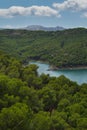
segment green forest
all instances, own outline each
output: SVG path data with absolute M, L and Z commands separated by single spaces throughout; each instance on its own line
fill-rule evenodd
M 87 84 L 83 83 L 82 85 L 79 85 L 75 82 L 71 81 L 67 78 L 62 75 L 59 77 L 50 77 L 49 75 L 43 74 L 39 75 L 37 71 L 38 68 L 39 67 L 33 64 L 29 65 L 26 63 L 32 60 L 39 60 L 43 61 L 60 68 L 75 67 L 82 67 L 87 66 L 87 29 L 81 28 L 74 29 L 69 29 L 61 31 L 51 32 L 38 31 L 18 30 L 8 29 L 0 30 L 0 130 L 87 130 Z
M 87 130 L 87 84 L 78 85 L 76 82 L 73 82 L 68 79 L 62 75 L 63 76 L 57 77 L 50 77 L 49 75 L 41 74 L 40 76 L 38 75 L 37 70 L 38 66 L 31 64 L 33 65 L 24 66 L 22 62 L 22 61 L 19 60 L 2 52 L 0 52 L 0 130 Z M 0 47 L 11 54 L 14 55 L 17 50 L 17 56 L 22 50 L 21 49 L 28 49 L 24 47 L 20 48 L 21 40 L 18 44 L 19 44 L 19 48 L 15 50 L 15 51 L 10 48 L 16 49 L 12 47 L 16 44 L 14 36 L 11 40 L 11 36 L 8 34 L 9 30 L 5 31 L 1 31 L 3 36 L 1 40 L 3 44 L 7 45 L 8 46 L 3 46 L 2 47 L 0 43 Z M 11 48 L 8 47 L 9 42 L 13 43 L 9 45 Z M 32 39 L 35 39 L 32 35 L 33 31 L 31 34 Z M 44 31 L 39 33 L 43 35 Z M 9 33 L 13 35 L 13 31 Z M 18 40 L 16 35 L 16 40 L 19 41 L 19 37 Z M 19 36 L 21 37 L 23 41 L 23 39 L 22 35 Z M 28 33 L 27 38 L 30 32 L 26 32 Z M 39 35 L 39 34 L 35 32 L 35 34 Z M 5 35 L 9 35 L 9 38 Z M 84 45 L 86 45 L 86 42 L 84 42 Z M 25 43 L 27 42 L 24 38 Z M 48 40 L 49 38 L 51 36 L 48 36 Z M 26 52 L 24 50 L 23 54 Z M 4 42 L 7 41 L 6 43 Z
M 12 30 L 14 29 L 8 29 L 0 30 L 0 50 L 1 50 L 11 56 L 15 57 L 24 63 L 27 61 L 32 60 L 39 60 L 47 62 L 50 64 L 60 68 L 75 67 L 83 67 L 87 66 L 87 29 L 83 28 L 75 28 L 73 29 L 69 29 L 61 31 L 52 32 L 38 31 L 19 30 L 18 29 Z

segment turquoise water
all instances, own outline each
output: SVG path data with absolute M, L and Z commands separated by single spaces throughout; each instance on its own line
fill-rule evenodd
M 48 71 L 49 67 L 49 65 L 44 63 L 38 62 L 33 61 L 35 62 L 30 62 L 30 64 L 36 64 L 39 68 L 38 69 L 38 73 L 41 74 L 43 73 L 48 74 L 51 76 L 53 76 L 60 77 L 58 76 L 63 75 L 70 79 L 70 80 L 75 81 L 79 84 L 86 83 L 87 83 L 87 69 L 81 69 L 77 70 L 79 69 L 75 70 L 77 69 L 73 70 L 61 70 L 51 71 L 53 70 Z

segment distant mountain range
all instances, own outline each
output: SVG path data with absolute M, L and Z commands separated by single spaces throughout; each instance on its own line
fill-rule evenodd
M 46 27 L 38 25 L 31 25 L 26 27 L 23 29 L 34 31 L 40 31 L 38 30 L 47 31 L 56 31 L 65 30 L 65 28 L 59 26 L 53 27 Z

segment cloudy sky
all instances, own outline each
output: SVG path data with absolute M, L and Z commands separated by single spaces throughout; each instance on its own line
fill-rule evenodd
M 86 27 L 87 29 L 87 0 L 0 0 L 0 28 L 4 27 L 9 28 L 22 27 L 30 25 L 36 25 L 53 26 L 62 26 L 66 28 L 79 27 Z

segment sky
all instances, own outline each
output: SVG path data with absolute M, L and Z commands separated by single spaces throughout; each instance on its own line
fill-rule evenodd
M 0 0 L 0 28 L 16 28 L 25 27 L 31 25 L 40 25 L 48 27 L 63 26 L 61 27 L 70 28 L 83 27 L 87 28 L 87 0 Z

